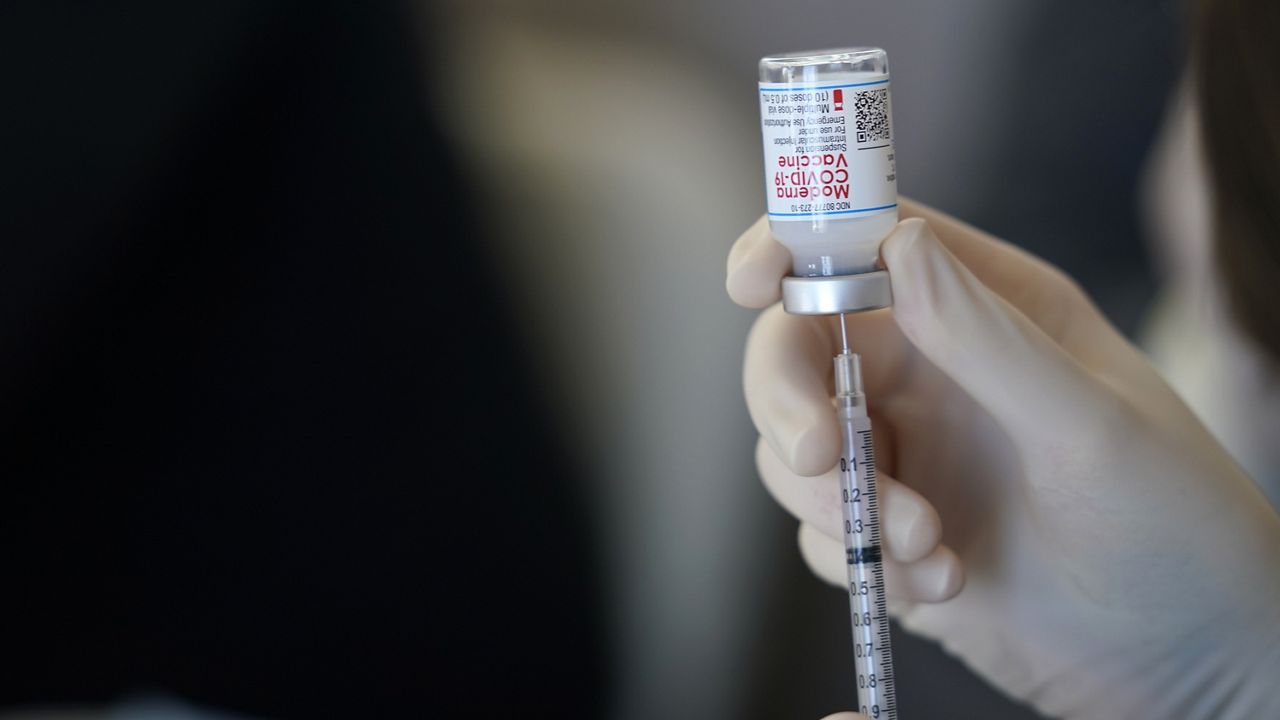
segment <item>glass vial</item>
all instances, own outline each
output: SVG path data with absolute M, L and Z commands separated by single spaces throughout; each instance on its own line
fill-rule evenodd
M 878 48 L 849 48 L 764 57 L 759 63 L 759 88 L 764 156 L 764 180 L 771 232 L 791 251 L 795 277 L 841 276 L 875 271 L 879 244 L 893 230 L 898 218 L 894 146 L 887 54 Z

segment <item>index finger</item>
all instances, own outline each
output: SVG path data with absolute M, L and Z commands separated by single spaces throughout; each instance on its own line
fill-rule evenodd
M 920 218 L 926 221 L 938 239 L 980 282 L 1012 305 L 1078 362 L 1096 374 L 1121 378 L 1116 386 L 1145 390 L 1152 376 L 1145 372 L 1146 360 L 1103 316 L 1076 282 L 1058 268 L 1028 252 L 988 234 L 940 211 L 907 198 L 900 198 L 901 218 Z

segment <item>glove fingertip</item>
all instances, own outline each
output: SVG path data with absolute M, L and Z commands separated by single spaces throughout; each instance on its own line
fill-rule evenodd
M 932 238 L 933 234 L 924 218 L 912 217 L 905 219 L 898 223 L 893 232 L 882 241 L 880 252 L 891 274 L 908 263 L 911 253 L 917 249 L 917 244 L 922 237 Z
M 770 277 L 771 273 L 763 273 L 758 265 L 749 260 L 729 270 L 726 280 L 726 291 L 733 302 L 746 308 L 757 309 L 765 308 L 781 299 L 780 276 Z
M 763 308 L 779 300 L 781 296 L 781 278 L 790 270 L 791 260 L 790 252 L 771 235 L 767 219 L 761 218 L 734 243 L 727 262 L 726 289 L 731 299 L 737 304 L 751 308 Z
M 794 472 L 805 477 L 814 477 L 829 471 L 837 462 L 840 450 L 840 440 L 833 423 L 818 423 L 808 428 L 796 436 L 788 454 L 788 464 Z

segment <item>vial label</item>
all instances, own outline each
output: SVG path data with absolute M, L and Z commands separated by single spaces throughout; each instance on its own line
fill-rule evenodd
M 856 217 L 891 211 L 896 207 L 897 197 L 891 109 L 888 76 L 870 75 L 843 82 L 830 81 L 809 85 L 793 83 L 759 83 L 768 217 L 774 221 L 811 220 L 816 216 Z

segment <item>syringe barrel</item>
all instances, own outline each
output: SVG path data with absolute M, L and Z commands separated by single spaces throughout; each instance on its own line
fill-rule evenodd
M 795 277 L 839 276 L 874 271 L 880 242 L 891 232 L 897 221 L 896 170 L 887 55 L 879 48 L 852 48 L 786 54 L 762 58 L 759 65 L 760 101 L 764 150 L 764 181 L 771 231 L 792 253 Z
M 834 359 L 837 416 L 843 440 L 843 449 L 839 463 L 855 668 L 860 710 L 864 715 L 885 720 L 897 720 L 897 710 L 881 543 L 880 517 L 873 436 L 865 402 L 859 355 L 847 350 Z

